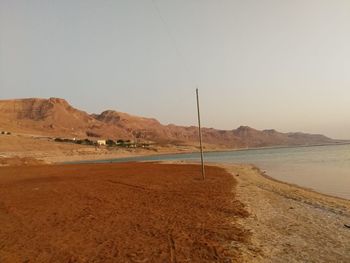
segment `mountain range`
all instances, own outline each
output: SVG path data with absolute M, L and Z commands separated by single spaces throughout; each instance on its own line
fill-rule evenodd
M 65 99 L 55 98 L 44 99 L 38 98 L 28 98 L 24 99 L 0 100 L 0 130 L 5 130 L 13 132 L 56 137 L 74 138 L 107 139 L 127 139 L 152 142 L 163 145 L 198 145 L 198 127 L 194 126 L 185 127 L 172 124 L 166 125 L 161 124 L 158 120 L 151 118 L 145 118 L 111 110 L 106 110 L 99 114 L 91 114 L 73 107 Z M 273 130 L 257 130 L 247 126 L 241 126 L 236 129 L 230 130 L 221 130 L 210 128 L 203 128 L 203 140 L 206 147 L 223 148 L 237 148 L 282 146 L 305 145 L 335 143 L 337 141 L 322 135 L 317 134 L 295 133 L 283 133 Z

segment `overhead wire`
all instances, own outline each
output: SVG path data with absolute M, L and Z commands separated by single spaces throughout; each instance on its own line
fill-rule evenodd
M 202 169 L 201 170 L 202 174 L 202 178 L 204 181 L 205 177 L 205 172 L 204 157 L 203 153 L 202 136 L 201 127 L 200 114 L 199 103 L 198 86 L 196 82 L 191 73 L 190 68 L 187 64 L 186 61 L 179 48 L 176 40 L 171 31 L 169 26 L 161 12 L 156 2 L 156 0 L 151 0 L 152 3 L 155 10 L 158 15 L 164 26 L 164 28 L 173 44 L 175 50 L 179 58 L 181 64 L 181 61 L 184 67 L 183 68 L 187 71 L 188 75 L 195 86 L 196 88 L 197 107 L 198 115 L 198 125 L 199 133 L 200 149 Z
M 184 68 L 190 80 L 196 88 L 198 88 L 198 84 L 193 76 L 192 71 L 187 63 L 187 62 L 179 47 L 178 43 L 175 38 L 170 29 L 170 27 L 163 15 L 158 5 L 157 4 L 156 0 L 151 0 L 154 9 L 156 14 L 159 18 L 163 25 L 163 27 L 168 36 L 170 41 L 172 44 L 180 63 L 183 65 L 183 70 Z

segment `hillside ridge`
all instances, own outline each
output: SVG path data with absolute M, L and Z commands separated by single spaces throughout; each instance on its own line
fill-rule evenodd
M 84 138 L 95 138 L 128 139 L 143 141 L 149 141 L 161 144 L 184 145 L 196 145 L 198 140 L 198 128 L 195 126 L 180 126 L 172 124 L 164 125 L 154 118 L 149 118 L 136 116 L 113 110 L 106 110 L 98 114 L 91 114 L 73 107 L 65 99 L 59 98 L 51 98 L 47 99 L 39 98 L 27 98 L 23 99 L 0 100 L 0 129 L 17 132 L 53 136 Z M 304 145 L 333 143 L 337 141 L 320 134 L 308 134 L 299 132 L 289 133 L 282 133 L 272 129 L 262 131 L 246 126 L 241 126 L 236 129 L 228 130 L 222 130 L 210 128 L 203 128 L 203 140 L 206 146 L 222 148 L 233 148 Z

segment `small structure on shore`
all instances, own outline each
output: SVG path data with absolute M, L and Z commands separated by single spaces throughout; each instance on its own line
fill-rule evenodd
M 105 146 L 106 144 L 106 140 L 97 140 L 97 144 L 100 146 Z

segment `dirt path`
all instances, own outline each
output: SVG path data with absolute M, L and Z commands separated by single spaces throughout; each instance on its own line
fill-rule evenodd
M 229 166 L 225 167 L 234 175 L 239 174 L 235 176 L 238 181 L 237 198 L 245 204 L 250 216 L 240 221 L 252 234 L 252 244 L 245 247 L 245 253 L 248 262 L 350 262 L 350 229 L 344 227 L 344 223 L 350 224 L 350 201 L 330 197 L 266 178 L 255 168 L 247 166 Z
M 0 263 L 15 262 L 241 262 L 241 253 L 238 247 L 232 248 L 231 243 L 240 244 L 247 242 L 249 234 L 237 223 L 237 219 L 248 215 L 240 202 L 234 200 L 232 191 L 236 184 L 235 179 L 223 169 L 215 167 L 207 168 L 207 181 L 200 181 L 199 167 L 194 165 L 159 164 L 145 163 L 131 163 L 127 164 L 103 164 L 61 165 L 18 167 L 0 167 Z

